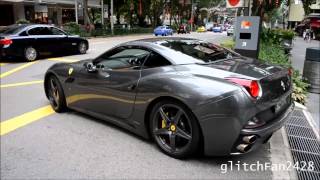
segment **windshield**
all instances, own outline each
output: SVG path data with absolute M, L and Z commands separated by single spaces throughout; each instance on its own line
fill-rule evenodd
M 14 24 L 16 25 L 12 25 L 5 27 L 0 28 L 0 34 L 11 35 L 11 34 L 15 34 L 22 30 L 22 29 L 26 27 L 25 25 L 18 25 Z
M 161 45 L 172 49 L 197 59 L 205 63 L 208 63 L 224 59 L 230 59 L 239 57 L 241 56 L 234 52 L 232 52 L 226 49 L 210 43 L 202 41 L 190 40 L 178 40 L 180 41 L 172 40 L 162 41 Z

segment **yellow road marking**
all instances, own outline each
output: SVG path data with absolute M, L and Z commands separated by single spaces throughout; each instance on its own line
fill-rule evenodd
M 4 66 L 5 65 L 9 63 L 0 63 L 0 66 Z
M 48 58 L 48 60 L 55 61 L 67 62 L 71 62 L 69 63 L 74 62 L 79 61 L 75 59 L 63 58 Z
M 18 67 L 8 71 L 0 74 L 0 78 L 6 77 L 7 76 L 20 70 L 32 65 L 36 63 L 38 61 L 33 61 L 35 62 L 30 62 L 22 65 Z
M 36 81 L 23 82 L 19 83 L 6 84 L 0 85 L 1 88 L 13 87 L 18 86 L 30 85 L 34 84 L 38 84 L 43 83 L 43 80 L 38 80 Z
M 50 105 L 48 105 L 38 109 L 28 112 L 16 117 L 9 119 L 5 121 L 1 122 L 0 127 L 0 134 L 1 136 L 6 134 L 17 129 L 27 125 L 31 123 L 41 119 L 54 113 L 54 111 Z

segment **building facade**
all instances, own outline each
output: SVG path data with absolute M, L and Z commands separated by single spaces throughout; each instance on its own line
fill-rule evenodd
M 33 23 L 53 24 L 60 25 L 69 22 L 75 22 L 76 16 L 75 7 L 78 6 L 78 18 L 80 23 L 83 19 L 83 0 L 0 0 L 0 26 L 5 26 L 13 24 L 19 20 L 27 20 Z M 101 0 L 88 0 L 88 4 L 89 8 L 101 8 Z

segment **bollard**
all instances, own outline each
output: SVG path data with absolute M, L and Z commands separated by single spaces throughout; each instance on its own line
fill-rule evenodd
M 303 77 L 307 79 L 308 83 L 310 83 L 310 86 L 308 90 L 309 92 L 316 93 L 320 94 L 320 47 L 312 47 L 306 49 L 306 53 L 305 60 L 304 64 Z

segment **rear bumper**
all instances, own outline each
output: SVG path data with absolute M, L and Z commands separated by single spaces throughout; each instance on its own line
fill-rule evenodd
M 264 125 L 260 127 L 249 129 L 244 128 L 248 121 L 265 109 L 258 110 L 256 106 L 248 99 L 244 93 L 238 93 L 223 99 L 217 103 L 209 105 L 208 104 L 201 114 L 207 114 L 198 120 L 202 131 L 204 146 L 204 153 L 209 156 L 223 156 L 235 154 L 241 154 L 249 152 L 255 149 L 268 140 L 274 132 L 281 128 L 289 117 L 294 108 L 294 104 L 291 101 L 282 111 L 282 112 L 273 117 Z M 254 135 L 256 140 L 250 143 L 250 147 L 248 151 L 243 152 L 238 150 L 237 147 L 240 144 L 244 144 L 243 139 L 244 136 L 251 136 Z M 264 107 L 270 109 L 275 105 L 265 104 Z M 282 97 L 284 99 L 291 94 L 288 94 Z M 195 111 L 196 115 L 200 111 Z
M 248 129 L 242 129 L 240 133 L 240 135 L 238 139 L 234 144 L 232 151 L 230 154 L 236 155 L 237 154 L 242 154 L 250 152 L 258 148 L 261 144 L 266 143 L 275 131 L 279 130 L 290 117 L 294 109 L 294 103 L 291 103 L 291 104 L 281 115 L 276 118 L 270 123 L 258 128 Z M 243 141 L 243 137 L 247 136 L 251 136 L 253 135 L 258 139 L 253 143 L 247 143 Z M 245 152 L 240 152 L 237 148 L 238 144 L 239 146 L 240 144 L 244 144 L 249 146 L 249 150 Z
M 22 52 L 20 50 L 9 47 L 5 48 L 1 47 L 3 48 L 0 48 L 0 57 L 1 59 L 5 57 L 18 57 L 22 56 Z

